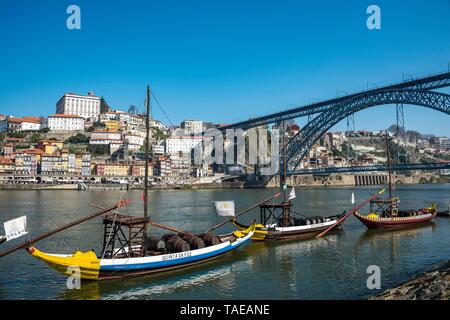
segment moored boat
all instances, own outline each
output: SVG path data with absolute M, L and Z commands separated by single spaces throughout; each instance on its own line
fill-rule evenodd
M 399 206 L 400 198 L 392 196 L 392 189 L 393 189 L 389 150 L 387 132 L 386 133 L 385 137 L 388 175 L 389 190 L 389 194 L 388 198 L 384 199 L 377 198 L 370 201 L 370 212 L 367 214 L 362 214 L 357 211 L 354 212 L 354 216 L 368 228 L 371 229 L 384 229 L 403 228 L 427 223 L 437 216 L 437 211 L 435 205 L 431 205 L 430 207 L 416 210 L 399 210 Z
M 318 216 L 299 218 L 293 218 L 289 219 L 289 225 L 283 226 L 282 222 L 278 219 L 281 223 L 276 223 L 256 224 L 254 234 L 252 239 L 257 241 L 268 240 L 278 240 L 301 239 L 313 238 L 330 227 L 337 228 L 345 221 L 338 222 L 345 214 L 323 217 Z M 243 232 L 249 228 L 249 226 L 241 223 L 234 219 L 232 222 L 235 226 Z M 263 222 L 268 220 L 268 216 L 263 216 Z M 281 208 L 284 204 L 276 204 Z
M 193 266 L 219 257 L 249 242 L 256 226 L 252 225 L 246 232 L 236 231 L 229 234 L 218 236 L 219 243 L 201 248 L 197 249 L 178 252 L 176 249 L 155 251 L 147 251 L 147 255 L 143 256 L 134 256 L 140 248 L 132 247 L 132 251 L 117 249 L 115 253 L 108 257 L 98 257 L 94 251 L 83 252 L 77 251 L 73 254 L 51 254 L 43 252 L 34 247 L 28 247 L 27 250 L 31 255 L 45 262 L 55 269 L 67 275 L 73 275 L 73 270 L 70 266 L 78 266 L 81 278 L 87 280 L 111 280 L 121 278 L 139 276 Z

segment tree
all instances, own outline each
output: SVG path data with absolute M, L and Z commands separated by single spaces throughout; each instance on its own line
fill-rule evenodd
M 106 101 L 103 97 L 101 97 L 100 104 L 100 112 L 103 113 L 109 112 L 111 109 L 107 102 Z
M 74 136 L 72 136 L 65 140 L 65 143 L 80 144 L 84 144 L 89 143 L 89 138 L 86 136 L 80 133 L 78 133 Z
M 42 140 L 42 138 L 40 134 L 39 133 L 35 133 L 31 135 L 30 140 L 32 143 L 36 143 L 41 140 Z

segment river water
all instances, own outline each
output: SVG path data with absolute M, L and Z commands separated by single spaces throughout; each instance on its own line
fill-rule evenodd
M 363 299 L 395 285 L 445 259 L 450 259 L 450 219 L 437 217 L 434 222 L 422 227 L 397 231 L 368 231 L 355 217 L 350 217 L 340 230 L 329 234 L 324 239 L 284 242 L 253 242 L 228 255 L 202 266 L 166 274 L 106 282 L 83 282 L 80 290 L 68 290 L 65 277 L 22 250 L 0 259 L 0 299 Z M 29 234 L 33 236 L 49 230 L 94 211 L 89 202 L 107 206 L 127 196 L 133 201 L 130 207 L 121 209 L 124 213 L 141 214 L 142 204 L 139 191 L 124 192 L 120 191 L 0 191 L 0 222 L 27 214 Z M 195 232 L 202 232 L 221 220 L 214 213 L 213 200 L 235 200 L 237 208 L 243 209 L 274 193 L 274 189 L 237 189 L 233 190 L 153 190 L 149 192 L 149 209 L 153 220 Z M 351 208 L 351 193 L 355 192 L 356 202 L 361 201 L 378 189 L 371 187 L 339 188 L 297 188 L 294 210 L 307 216 L 336 214 Z M 43 251 L 55 253 L 72 253 L 75 249 L 100 251 L 102 225 L 100 220 L 96 219 L 77 226 L 38 243 L 37 247 Z M 398 186 L 396 192 L 401 198 L 401 208 L 415 208 L 428 206 L 432 202 L 443 205 L 450 204 L 450 184 L 442 185 L 408 185 Z M 378 265 L 381 270 L 381 290 L 368 290 L 366 283 L 368 277 L 367 268 L 371 265 Z M 242 222 L 249 222 L 259 216 L 256 211 L 242 217 Z M 1 249 L 14 245 L 25 237 L 2 244 Z M 232 231 L 232 225 L 221 227 L 220 232 Z M 148 229 L 152 232 L 161 234 L 160 230 Z

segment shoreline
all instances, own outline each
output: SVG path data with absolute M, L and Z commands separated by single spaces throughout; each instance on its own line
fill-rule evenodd
M 418 274 L 409 280 L 395 287 L 386 290 L 379 294 L 368 298 L 368 300 L 450 300 L 450 260 L 446 260 L 433 266 L 428 270 Z
M 16 190 L 29 191 L 65 190 L 78 191 L 115 191 L 143 190 L 142 186 L 129 185 L 128 189 L 125 185 L 111 184 L 102 184 L 88 185 L 86 190 L 79 189 L 78 184 L 59 184 L 55 185 L 35 184 L 0 184 L 0 191 Z M 151 186 L 148 190 L 159 190 L 163 189 L 168 190 L 194 190 L 217 189 L 257 189 L 276 188 L 276 186 L 247 186 L 243 183 L 237 182 L 227 182 L 225 183 L 195 184 L 177 185 L 163 185 Z M 293 185 L 297 188 L 313 188 L 315 189 L 330 188 L 369 187 L 381 187 L 384 185 L 355 185 L 337 184 L 335 185 L 330 184 L 326 185 Z M 436 182 L 430 183 L 405 183 L 401 185 L 424 185 L 447 184 L 450 182 L 444 182 L 442 183 Z

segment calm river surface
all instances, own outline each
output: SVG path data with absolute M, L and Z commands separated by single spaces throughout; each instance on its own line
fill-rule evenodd
M 0 299 L 363 299 L 378 292 L 366 288 L 367 270 L 368 265 L 380 265 L 382 290 L 401 282 L 443 260 L 450 258 L 450 219 L 437 217 L 434 223 L 418 228 L 390 232 L 369 231 L 352 216 L 339 231 L 331 233 L 324 239 L 290 242 L 254 242 L 207 265 L 165 275 L 153 275 L 136 279 L 97 283 L 82 283 L 81 290 L 68 290 L 65 277 L 22 250 L 0 259 Z M 73 191 L 0 191 L 0 222 L 26 214 L 31 236 L 44 232 L 94 211 L 88 204 L 95 203 L 107 206 L 123 197 L 127 197 L 127 193 L 119 191 L 97 192 Z M 221 219 L 215 215 L 212 200 L 235 200 L 237 208 L 245 208 L 272 194 L 275 189 L 239 190 L 153 190 L 149 192 L 149 205 L 152 218 L 159 222 L 198 232 L 204 231 Z M 350 199 L 354 190 L 357 202 L 367 198 L 368 194 L 377 190 L 372 187 L 354 188 L 296 188 L 295 210 L 308 216 L 337 214 L 351 207 Z M 97 219 L 84 223 L 38 243 L 37 247 L 43 251 L 57 253 L 72 253 L 75 249 L 100 251 L 102 231 L 101 221 Z M 427 206 L 432 202 L 449 205 L 450 201 L 450 184 L 442 185 L 420 185 L 398 186 L 396 191 L 401 198 L 401 208 L 415 208 Z M 139 191 L 133 191 L 128 193 L 133 204 L 123 212 L 141 214 L 142 204 Z M 257 210 L 241 219 L 247 223 L 258 216 Z M 22 238 L 2 245 L 2 249 L 21 242 Z M 228 233 L 232 226 L 225 226 L 219 231 Z M 149 229 L 157 234 L 162 231 Z

